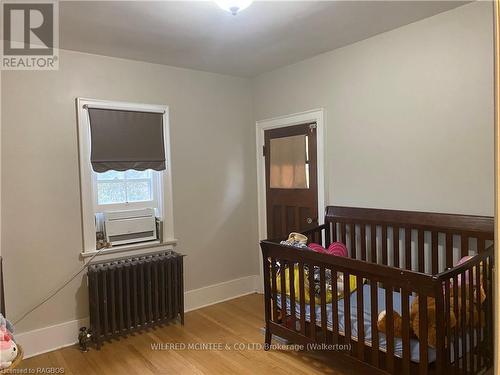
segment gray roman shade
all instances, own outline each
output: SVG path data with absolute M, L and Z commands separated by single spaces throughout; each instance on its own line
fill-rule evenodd
M 124 171 L 129 169 L 142 170 L 151 169 L 158 170 L 165 170 L 165 153 L 163 127 L 163 113 L 158 113 L 88 108 L 91 134 L 91 162 L 93 170 L 97 172 L 104 172 L 110 170 Z

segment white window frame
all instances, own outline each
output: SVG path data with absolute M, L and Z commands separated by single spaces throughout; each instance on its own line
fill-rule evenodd
M 170 141 L 169 107 L 165 105 L 153 105 L 83 98 L 76 99 L 78 121 L 79 145 L 80 177 L 82 212 L 83 242 L 82 256 L 93 256 L 96 252 L 96 235 L 95 214 L 103 211 L 97 208 L 95 174 L 90 163 L 91 141 L 88 108 L 136 111 L 159 113 L 163 114 L 163 127 L 166 164 L 166 169 L 159 173 L 156 189 L 158 193 L 156 197 L 157 201 L 156 207 L 158 210 L 157 214 L 163 224 L 163 239 L 162 244 L 158 241 L 133 245 L 116 246 L 109 249 L 104 249 L 100 253 L 111 253 L 123 251 L 127 251 L 166 245 L 175 245 L 177 241 L 174 236 L 173 217 L 173 208 Z M 123 210 L 127 204 L 130 209 L 139 207 L 133 203 L 117 204 Z

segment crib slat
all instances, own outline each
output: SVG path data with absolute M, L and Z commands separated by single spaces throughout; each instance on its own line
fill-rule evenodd
M 461 257 L 464 257 L 468 255 L 469 249 L 469 237 L 464 235 L 463 235 L 461 237 Z
M 388 259 L 387 239 L 387 227 L 386 225 L 382 225 L 381 230 L 382 228 L 382 236 L 381 240 L 382 246 L 382 264 L 387 265 Z
M 270 286 L 271 280 L 270 266 L 270 262 L 269 258 L 265 257 L 263 259 L 264 289 L 265 302 L 265 316 L 266 330 L 268 327 L 269 323 L 268 323 L 271 319 L 271 290 Z M 161 271 L 161 276 L 162 286 L 165 281 L 165 274 L 164 270 L 166 262 L 161 265 L 162 270 Z M 166 311 L 166 299 L 163 293 L 162 296 L 162 311 Z M 128 281 L 127 286 L 128 288 Z
M 351 343 L 351 336 L 352 332 L 351 327 L 351 323 L 350 300 L 350 276 L 349 272 L 344 272 L 344 281 L 343 285 L 344 289 L 344 320 L 345 333 L 344 331 L 345 337 L 345 344 L 350 345 Z M 351 349 L 351 355 L 352 353 L 352 347 Z
M 384 285 L 385 287 L 386 318 L 387 316 L 386 322 L 389 323 L 386 328 L 386 348 L 387 370 L 390 374 L 394 372 L 394 336 L 393 303 L 393 286 L 389 285 Z
M 451 268 L 453 265 L 453 238 L 452 234 L 448 232 L 447 234 L 446 232 L 446 240 L 445 244 L 446 250 L 446 260 L 445 265 L 446 263 L 446 268 Z
M 444 325 L 445 323 L 444 314 L 443 287 L 442 283 L 437 283 L 435 291 L 435 304 L 436 338 L 436 369 L 438 374 L 442 374 L 445 373 L 445 360 L 446 356 L 445 347 L 445 329 Z
M 393 263 L 394 267 L 399 268 L 400 264 L 399 255 L 400 248 L 399 243 L 399 227 L 395 226 L 393 228 Z
M 487 344 L 487 350 L 491 353 L 493 349 L 493 328 L 492 326 L 493 322 L 493 318 L 492 311 L 493 313 L 492 303 L 492 273 L 493 261 L 491 256 L 485 260 L 486 272 L 487 270 L 486 281 L 483 283 L 487 286 L 484 289 L 486 296 L 490 296 L 485 301 L 486 308 L 485 315 L 486 330 Z M 487 361 L 488 365 L 491 365 L 491 356 L 489 356 Z
M 410 325 L 409 316 L 410 318 L 409 309 L 409 303 L 410 305 L 409 297 L 409 293 L 407 289 L 402 288 L 401 292 L 402 308 L 402 346 L 403 344 L 402 353 L 402 368 L 404 374 L 410 374 L 410 338 L 409 334 L 410 330 Z
M 373 263 L 377 263 L 377 257 L 376 238 L 376 226 L 372 224 L 370 227 L 370 236 L 371 244 L 370 248 L 371 254 L 371 262 Z
M 309 296 L 310 300 L 309 304 L 310 308 L 310 332 L 309 332 L 311 339 L 316 340 L 316 315 L 315 294 L 314 271 L 314 266 L 309 265 L 308 273 L 309 287 Z
M 469 309 L 469 340 L 468 338 L 469 345 L 469 360 L 470 368 L 472 373 L 476 373 L 476 369 L 474 357 L 474 342 L 475 338 L 474 323 L 474 289 L 473 268 L 475 267 L 470 267 L 468 271 L 468 278 L 469 296 L 467 300 Z
M 341 223 L 341 230 L 342 236 L 340 238 L 340 242 L 344 243 L 347 247 L 348 240 L 347 242 L 348 236 L 347 231 L 347 227 L 346 223 Z
M 412 234 L 411 228 L 405 228 L 405 268 L 409 270 L 413 269 L 412 268 L 411 249 L 411 232 Z
M 356 226 L 353 222 L 353 224 L 350 224 L 349 228 L 350 234 L 351 255 L 351 258 L 356 259 L 357 257 L 357 253 L 356 238 L 355 233 L 356 235 Z
M 272 315 L 272 320 L 277 323 L 278 321 L 277 299 L 277 281 L 276 276 L 277 278 L 276 260 L 275 258 L 271 258 L 271 292 L 273 309 L 272 310 L 273 314 Z
M 461 296 L 461 304 L 460 308 L 461 318 L 461 332 L 462 338 L 461 342 L 462 346 L 462 369 L 467 372 L 467 357 L 466 352 L 467 354 L 466 337 L 467 339 L 466 332 L 466 289 L 465 272 L 460 273 L 461 280 L 461 284 L 460 288 Z
M 326 221 L 326 226 L 327 226 L 325 230 L 325 247 L 328 247 L 331 243 L 331 223 L 327 222 Z
M 379 367 L 379 337 L 377 324 L 378 312 L 378 290 L 377 283 L 374 279 L 370 279 L 370 287 L 371 309 L 371 319 L 372 341 L 372 363 L 374 367 Z
M 453 339 L 454 338 L 453 344 L 454 348 L 454 362 L 455 370 L 458 371 L 459 369 L 459 329 L 459 325 L 458 321 L 460 317 L 458 307 L 458 277 L 455 275 L 453 278 L 453 287 L 452 285 L 453 293 L 453 311 L 455 315 L 456 321 L 457 319 L 457 324 L 454 329 Z
M 362 361 L 364 361 L 364 344 L 365 340 L 364 335 L 364 309 L 363 288 L 362 277 L 358 276 L 356 277 L 357 311 L 357 315 L 358 347 L 358 358 Z
M 331 268 L 332 290 L 332 325 L 333 341 L 333 345 L 338 343 L 338 316 L 338 296 L 337 275 L 337 271 Z
M 366 247 L 366 228 L 365 224 L 360 224 L 361 236 L 361 259 L 366 261 L 367 260 Z
M 489 337 L 488 346 L 489 351 L 492 352 L 493 350 L 493 294 L 492 290 L 493 282 L 493 268 L 494 264 L 492 255 L 487 258 L 488 264 L 488 268 L 487 266 L 488 274 L 487 282 L 488 286 L 488 290 L 485 290 L 486 295 L 489 296 L 486 300 L 488 311 L 486 318 L 487 325 L 486 328 Z M 491 365 L 491 356 L 488 363 Z
M 481 254 L 485 249 L 485 239 L 482 237 L 478 237 L 477 240 L 477 253 Z
M 418 271 L 423 273 L 424 271 L 425 273 L 425 268 L 424 241 L 424 231 L 422 230 L 418 230 Z
M 434 231 L 432 231 L 431 238 L 431 249 L 432 267 L 432 271 L 431 271 L 433 275 L 438 273 L 439 260 L 438 255 L 438 232 Z
M 445 297 L 445 316 L 446 338 L 446 343 L 447 347 L 446 354 L 446 363 L 449 364 L 451 363 L 451 344 L 452 334 L 450 322 L 451 322 L 451 305 L 450 284 L 450 280 L 446 278 L 445 283 L 445 287 L 444 291 Z
M 280 292 L 281 312 L 281 314 L 282 324 L 286 324 L 287 315 L 287 311 L 286 286 L 286 269 L 287 265 L 285 260 L 280 260 L 280 284 L 281 288 Z M 292 301 L 290 301 L 290 306 L 292 303 Z
M 419 293 L 418 299 L 419 305 L 419 348 L 420 352 L 419 361 L 420 364 L 419 369 L 419 373 L 422 375 L 426 375 L 428 371 L 428 350 L 427 346 L 428 344 L 427 305 L 427 297 L 420 292 Z
M 299 271 L 299 287 L 300 309 L 300 324 L 301 334 L 305 336 L 306 332 L 305 331 L 305 316 L 306 312 L 305 305 L 305 297 L 304 268 L 304 264 L 300 261 L 298 265 Z
M 477 291 L 476 296 L 476 309 L 478 312 L 478 322 L 476 330 L 477 336 L 477 356 L 478 366 L 480 369 L 483 365 L 483 361 L 482 354 L 481 345 L 483 338 L 482 321 L 481 306 L 480 295 Z M 476 275 L 475 273 L 476 281 L 476 289 L 481 285 L 481 263 L 476 264 Z
M 337 242 L 337 222 L 333 221 L 331 224 L 332 232 L 332 242 Z
M 325 270 L 324 266 L 320 266 L 320 285 L 321 307 L 320 305 L 321 313 L 321 321 L 322 337 L 322 341 L 326 343 L 327 335 L 327 325 L 326 302 L 326 285 Z
M 292 326 L 294 331 L 296 331 L 296 307 L 295 286 L 295 263 L 293 262 L 289 262 L 289 280 L 290 302 L 290 306 L 291 324 Z

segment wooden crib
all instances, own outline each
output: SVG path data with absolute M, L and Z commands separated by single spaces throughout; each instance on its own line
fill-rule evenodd
M 493 350 L 492 332 L 493 310 L 493 218 L 475 216 L 330 206 L 326 208 L 325 223 L 304 233 L 310 240 L 326 247 L 333 241 L 343 242 L 349 248 L 349 257 L 345 258 L 280 245 L 278 240 L 261 241 L 264 273 L 266 344 L 270 344 L 273 334 L 295 343 L 305 345 L 322 344 L 327 348 L 332 348 L 334 344 L 348 344 L 349 350 L 342 352 L 353 360 L 353 364 L 364 368 L 368 365 L 389 373 L 443 374 L 448 371 L 476 374 L 492 366 Z M 402 318 L 402 338 L 395 337 L 392 324 L 388 324 L 386 333 L 378 332 L 377 319 L 380 312 L 380 305 L 384 305 L 388 322 L 392 322 L 396 307 Z M 419 296 L 418 339 L 410 336 L 410 300 Z M 337 285 L 334 276 L 341 273 L 346 281 L 355 275 L 355 290 L 351 293 L 349 282 L 344 282 L 343 296 L 337 297 Z M 436 343 L 433 349 L 428 344 L 428 319 L 436 319 Z M 482 304 L 474 288 L 481 283 L 487 296 Z M 428 303 L 426 297 L 434 297 L 436 314 L 428 315 Z M 463 322 L 451 328 L 449 322 L 451 312 Z M 319 273 L 319 294 L 315 289 L 313 269 Z M 467 255 L 474 255 L 472 259 L 458 266 L 458 260 Z M 466 318 L 467 312 L 472 316 L 479 310 L 478 323 Z M 332 302 L 327 304 L 327 287 L 331 288 Z M 305 290 L 304 278 L 308 278 L 310 290 Z M 328 273 L 334 281 L 326 284 Z M 459 298 L 467 303 L 456 303 Z M 305 299 L 307 292 L 311 298 Z

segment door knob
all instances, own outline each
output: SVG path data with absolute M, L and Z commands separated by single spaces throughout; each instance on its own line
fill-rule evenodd
M 310 224 L 313 222 L 313 219 L 309 217 L 306 219 L 306 221 L 309 225 Z

